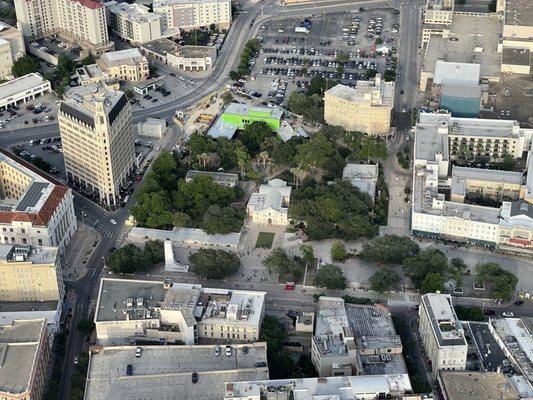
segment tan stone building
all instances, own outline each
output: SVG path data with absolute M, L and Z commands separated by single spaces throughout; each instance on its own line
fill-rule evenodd
M 325 104 L 324 109 L 324 120 L 330 125 L 342 127 L 348 131 L 359 131 L 373 135 L 384 135 L 388 134 L 390 128 L 391 112 L 393 107 L 394 89 L 394 82 L 383 82 L 379 73 L 374 80 L 368 81 L 358 81 L 354 88 L 339 84 L 325 92 L 324 100 Z
M 81 99 L 72 99 L 62 102 L 58 115 L 59 124 L 63 147 L 65 166 L 68 180 L 75 185 L 81 186 L 84 190 L 95 195 L 103 204 L 116 205 L 120 199 L 120 189 L 125 186 L 127 180 L 133 170 L 135 163 L 135 155 L 131 108 L 124 92 L 106 90 L 104 89 L 96 93 L 86 96 Z
M 69 188 L 50 178 L 34 167 L 3 149 L 0 150 L 0 243 L 19 244 L 38 246 L 51 246 L 58 247 L 61 253 L 63 251 L 77 229 L 77 224 L 74 211 L 72 192 Z
M 27 302 L 59 300 L 63 298 L 63 286 L 60 269 L 57 247 L 33 247 L 22 245 L 1 244 L 0 249 L 0 302 Z
M 50 342 L 49 344 L 45 319 L 26 319 L 24 320 L 16 320 L 9 324 L 0 325 L 0 349 L 2 355 L 0 373 L 0 400 L 41 400 L 47 387 L 51 355 Z
M 105 9 L 102 3 L 92 0 L 15 0 L 15 7 L 19 29 L 27 39 L 36 39 L 53 35 L 58 35 L 66 40 L 73 42 L 89 50 L 93 53 L 97 53 L 112 49 L 114 44 L 109 41 Z
M 23 56 L 26 52 L 22 33 L 18 30 L 0 21 L 0 79 L 6 79 L 12 77 L 11 70 L 14 61 Z
M 451 295 L 447 294 L 440 294 L 430 293 L 422 296 L 419 311 L 419 330 L 421 339 L 428 357 L 432 363 L 433 375 L 436 377 L 439 371 L 444 370 L 456 371 L 465 370 L 466 364 L 467 350 L 468 346 L 466 342 L 462 325 L 458 318 L 452 305 Z
M 203 27 L 209 27 L 212 23 L 220 28 L 229 28 L 232 22 L 231 5 L 231 0 L 156 0 L 153 4 L 153 12 L 163 15 L 162 24 L 163 29 L 172 28 L 187 30 Z
M 137 48 L 104 53 L 99 59 L 97 64 L 100 68 L 109 78 L 113 78 L 124 81 L 136 81 L 145 80 L 149 75 L 149 64 L 147 58 L 141 54 Z
M 112 5 L 108 8 L 110 17 L 110 27 L 112 32 L 124 40 L 129 42 L 133 45 L 137 45 L 152 41 L 160 38 L 162 33 L 161 24 L 162 15 L 151 13 L 147 6 L 135 3 L 131 4 L 125 2 Z

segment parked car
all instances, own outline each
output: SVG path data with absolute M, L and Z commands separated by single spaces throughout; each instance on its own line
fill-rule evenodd
M 502 316 L 508 318 L 512 318 L 514 317 L 514 313 L 512 312 L 504 312 L 503 311 Z
M 227 357 L 231 357 L 232 355 L 232 350 L 231 346 L 226 346 L 226 355 Z
M 524 304 L 524 301 L 520 300 L 518 300 L 514 302 L 514 305 L 517 306 Z
M 220 346 L 216 345 L 214 347 L 214 354 L 216 357 L 220 356 L 221 352 Z
M 198 374 L 195 372 L 193 372 L 191 377 L 192 379 L 192 383 L 195 384 L 198 382 Z

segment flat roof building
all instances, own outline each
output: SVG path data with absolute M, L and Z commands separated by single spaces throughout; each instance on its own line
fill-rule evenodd
M 288 400 L 311 400 L 315 399 L 334 400 L 374 400 L 385 398 L 393 400 L 404 399 L 421 399 L 417 396 L 409 396 L 412 390 L 408 374 L 396 375 L 356 376 L 339 376 L 324 378 L 295 378 L 276 380 L 237 382 L 225 382 L 224 400 L 261 400 L 265 399 Z
M 190 182 L 197 176 L 201 175 L 205 175 L 211 177 L 214 182 L 221 186 L 226 187 L 232 188 L 238 185 L 239 179 L 237 174 L 229 173 L 218 172 L 195 170 L 189 170 L 185 177 L 185 182 Z
M 324 120 L 330 125 L 343 127 L 346 131 L 360 131 L 372 135 L 385 135 L 389 133 L 391 113 L 393 107 L 394 89 L 394 82 L 385 82 L 378 73 L 373 80 L 365 81 L 357 81 L 354 88 L 340 84 L 326 91 L 324 95 Z
M 19 58 L 26 54 L 24 42 L 22 34 L 20 31 L 1 21 L 0 22 L 0 79 L 5 80 L 13 78 L 12 71 L 13 63 Z
M 2 399 L 10 400 L 29 399 L 38 399 L 42 398 L 47 387 L 47 380 L 50 361 L 50 348 L 44 319 L 35 319 L 33 320 L 17 320 L 9 324 L 0 326 L 0 395 Z
M 11 106 L 25 103 L 51 91 L 51 85 L 49 81 L 44 79 L 39 73 L 32 73 L 16 78 L 0 84 L 0 109 L 6 109 Z
M 454 63 L 478 64 L 480 69 L 480 78 L 499 82 L 501 66 L 501 53 L 498 46 L 502 30 L 502 22 L 497 15 L 492 14 L 474 15 L 465 15 L 456 13 L 453 17 L 453 21 L 446 34 L 440 33 L 430 35 L 423 57 L 423 65 L 420 78 L 420 91 L 425 91 L 429 79 L 434 79 L 438 61 L 442 61 Z
M 428 357 L 432 363 L 433 374 L 435 378 L 440 370 L 450 370 L 458 371 L 466 369 L 466 360 L 468 347 L 464 335 L 464 330 L 461 323 L 458 319 L 452 304 L 451 296 L 448 294 L 441 294 L 429 293 L 421 296 L 421 304 L 419 310 L 419 330 L 422 342 Z
M 491 318 L 488 325 L 489 330 L 507 358 L 510 360 L 515 369 L 533 384 L 533 318 L 526 317 L 520 318 Z
M 232 21 L 231 0 L 156 0 L 153 4 L 153 11 L 163 16 L 162 23 L 163 29 L 169 29 L 176 28 L 182 30 L 190 30 L 202 27 L 208 27 L 212 24 L 216 25 L 219 29 L 226 29 L 230 27 Z
M 367 375 L 407 375 L 405 363 L 403 359 L 401 339 L 396 333 L 389 310 L 381 305 L 365 306 L 346 304 L 342 298 L 321 296 L 317 306 L 315 329 L 311 344 L 311 359 L 320 376 L 333 376 L 362 374 Z
M 0 235 L 0 243 L 38 246 L 57 247 L 62 253 L 77 229 L 77 224 L 74 211 L 72 191 L 61 183 L 49 177 L 32 165 L 3 149 L 0 149 L 0 227 L 2 231 Z
M 357 188 L 363 193 L 367 193 L 373 201 L 375 197 L 377 182 L 379 174 L 379 166 L 376 164 L 347 164 L 343 170 L 342 179 L 350 182 L 353 186 Z
M 84 400 L 118 400 L 138 398 L 185 399 L 221 400 L 224 396 L 225 382 L 268 379 L 268 371 L 266 349 L 266 343 L 254 343 L 245 345 L 231 345 L 231 357 L 225 354 L 226 350 L 222 346 L 222 354 L 215 354 L 214 345 L 146 346 L 115 346 L 111 347 L 93 346 L 89 352 L 89 362 Z M 192 380 L 192 373 L 196 373 L 197 381 Z M 142 352 L 137 356 L 137 348 Z
M 486 372 L 462 371 L 458 372 L 450 371 L 442 371 L 438 374 L 437 381 L 444 400 L 517 400 L 521 398 L 512 385 L 507 376 L 499 372 Z
M 137 227 L 133 227 L 128 233 L 128 237 L 131 241 L 143 243 L 147 240 L 160 240 L 162 241 L 169 240 L 178 247 L 207 248 L 219 248 L 228 251 L 237 251 L 239 247 L 241 237 L 241 233 L 237 232 L 226 234 L 207 234 L 204 230 L 196 228 L 178 228 L 171 231 L 167 230 Z
M 174 52 L 167 54 L 167 64 L 178 69 L 189 72 L 197 72 L 206 71 L 212 68 L 215 62 L 217 55 L 217 49 L 213 46 L 200 46 L 186 45 L 184 46 L 179 46 Z
M 95 318 L 97 339 L 100 344 L 123 343 L 133 339 L 159 341 L 163 338 L 170 343 L 181 341 L 187 344 L 194 344 L 203 338 L 215 340 L 235 342 L 253 342 L 258 339 L 260 327 L 264 316 L 265 292 L 203 288 L 199 285 L 151 281 L 109 279 L 105 278 L 101 281 Z
M 162 15 L 150 12 L 148 7 L 144 5 L 135 3 L 131 4 L 125 2 L 114 4 L 108 7 L 110 24 L 111 31 L 117 36 L 133 45 L 138 45 L 161 38 L 162 33 L 161 23 Z
M 280 127 L 283 114 L 283 110 L 276 107 L 267 107 L 236 103 L 230 103 L 222 113 L 217 120 L 209 130 L 208 134 L 215 138 L 220 137 L 233 138 L 237 130 L 244 128 L 245 126 L 254 122 L 265 122 L 273 131 L 277 131 Z
M 77 95 L 61 103 L 58 115 L 59 126 L 62 140 L 65 167 L 68 181 L 84 190 L 106 205 L 114 206 L 120 203 L 121 196 L 119 191 L 126 185 L 135 165 L 135 154 L 131 107 L 124 92 L 108 90 L 102 87 L 98 92 L 83 96 Z

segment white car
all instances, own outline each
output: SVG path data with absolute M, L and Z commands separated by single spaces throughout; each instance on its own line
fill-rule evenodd
M 110 221 L 111 224 L 116 225 L 117 224 L 116 220 L 112 219 Z
M 512 312 L 504 312 L 503 311 L 502 316 L 508 318 L 512 318 L 514 317 L 514 313 Z

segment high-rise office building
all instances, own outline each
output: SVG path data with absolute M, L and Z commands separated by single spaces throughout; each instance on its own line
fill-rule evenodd
M 116 205 L 120 198 L 120 190 L 125 184 L 135 165 L 135 154 L 131 107 L 123 91 L 102 90 L 84 97 L 76 96 L 61 103 L 58 118 L 63 147 L 65 165 L 68 181 L 83 188 L 87 192 L 103 203 L 109 205 Z

